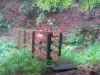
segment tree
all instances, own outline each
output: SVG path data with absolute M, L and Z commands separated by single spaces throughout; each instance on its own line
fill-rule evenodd
M 91 17 L 91 11 L 98 5 L 96 4 L 100 4 L 100 0 L 84 0 L 81 4 L 80 10 L 81 9 L 83 11 L 88 11 L 89 13 L 89 20 L 94 17 Z

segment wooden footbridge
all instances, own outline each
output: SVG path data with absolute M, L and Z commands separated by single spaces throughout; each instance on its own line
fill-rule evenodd
M 19 48 L 25 47 L 28 48 L 32 48 L 32 53 L 33 53 L 40 59 L 45 61 L 50 60 L 52 60 L 52 69 L 55 71 L 65 71 L 73 69 L 74 69 L 78 68 L 70 62 L 65 60 L 66 59 L 61 58 L 61 54 L 62 38 L 62 33 L 60 32 L 50 32 L 37 30 L 25 29 L 20 29 L 16 28 L 15 31 L 16 33 L 15 40 Z M 51 48 L 54 47 L 53 49 Z M 55 49 L 57 50 L 54 50 Z

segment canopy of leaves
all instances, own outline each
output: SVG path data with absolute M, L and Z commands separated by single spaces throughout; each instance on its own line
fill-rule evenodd
M 99 5 L 100 1 L 100 0 L 83 0 L 83 3 L 82 1 L 80 9 L 84 11 L 85 11 L 89 10 L 89 6 L 90 6 L 90 10 L 91 10 L 97 6 L 98 3 Z
M 46 11 L 51 12 L 49 11 L 54 12 L 60 9 L 61 10 L 63 10 L 65 8 L 74 7 L 74 0 L 39 0 L 36 2 L 37 8 L 38 6 L 41 11 Z

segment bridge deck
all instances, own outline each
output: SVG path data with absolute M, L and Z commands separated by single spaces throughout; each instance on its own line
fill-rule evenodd
M 58 71 L 58 72 L 71 70 L 77 69 L 77 67 L 75 65 L 68 61 L 64 62 L 66 61 L 62 61 L 56 62 L 57 61 L 53 62 L 52 67 L 53 71 Z
M 58 72 L 62 71 L 66 71 L 76 69 L 78 68 L 71 62 L 67 61 L 64 59 L 60 57 L 53 54 L 51 55 L 55 58 L 52 58 L 53 63 L 52 66 L 53 71 L 58 71 Z M 36 54 L 39 60 L 46 60 L 46 57 L 44 53 L 43 55 L 40 51 L 36 51 Z

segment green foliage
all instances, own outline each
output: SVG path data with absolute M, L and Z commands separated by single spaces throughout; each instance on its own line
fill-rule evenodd
M 6 59 L 8 55 L 11 50 L 16 48 L 16 44 L 12 42 L 8 42 L 6 41 L 0 40 L 0 62 L 5 59 Z
M 8 23 L 6 21 L 3 13 L 0 13 L 0 30 L 5 31 L 6 31 L 8 27 Z
M 100 42 L 96 42 L 95 45 L 92 45 L 88 47 L 87 51 L 84 51 L 84 53 L 89 59 L 89 63 L 93 65 L 99 64 L 100 62 Z
M 67 42 L 68 42 L 66 38 L 67 38 L 67 35 L 63 35 L 62 44 L 67 44 Z
M 60 9 L 61 11 L 65 8 L 74 7 L 74 0 L 39 0 L 36 2 L 37 8 L 38 6 L 40 10 L 43 11 L 54 12 Z
M 51 45 L 51 49 L 54 50 L 58 51 L 58 47 L 57 47 L 53 45 Z
M 91 35 L 87 36 L 89 37 L 84 37 L 84 45 L 88 45 L 86 46 L 90 45 L 93 45 L 95 42 L 95 36 Z
M 89 4 L 90 6 L 90 10 L 91 10 L 96 7 L 99 2 L 100 4 L 100 0 L 83 0 L 83 1 L 80 8 L 81 10 L 85 11 L 89 10 Z
M 26 49 L 18 50 L 16 49 L 16 45 L 14 43 L 10 43 L 5 41 L 0 41 L 0 74 L 3 75 L 10 75 L 10 74 L 14 75 L 18 75 L 19 72 L 23 72 L 28 75 L 30 74 L 35 75 L 39 75 L 40 72 L 44 70 L 46 70 L 46 64 L 45 63 L 36 61 L 33 57 L 32 59 L 33 54 L 30 54 L 28 50 Z M 3 57 L 4 56 L 6 57 Z
M 19 9 L 19 11 L 23 13 L 23 14 L 29 18 L 33 18 L 34 16 L 34 12 L 36 12 L 36 11 L 32 6 L 32 2 L 33 4 L 32 0 L 28 0 L 27 2 L 27 0 L 24 2 L 25 3 L 21 5 Z
M 100 2 L 98 3 L 96 3 L 94 8 L 92 9 L 100 9 Z
M 38 16 L 37 21 L 37 25 L 43 21 L 45 17 L 46 16 L 42 13 Z
M 35 60 L 35 59 L 32 58 L 31 54 L 27 53 L 29 52 L 21 51 L 12 51 L 11 53 L 10 51 L 8 58 L 3 62 L 1 64 L 0 71 L 3 67 L 5 70 L 6 71 L 1 71 L 1 74 L 4 75 L 2 74 L 6 75 L 4 73 L 8 72 L 9 73 L 15 73 L 17 75 L 17 72 L 33 73 L 34 75 L 34 73 L 38 73 L 42 71 L 43 69 L 43 65 Z
M 73 35 L 72 37 L 71 35 L 71 38 L 69 42 L 72 43 L 74 43 L 79 44 L 83 42 L 83 35 L 77 36 Z
M 63 48 L 62 51 L 62 57 L 67 59 L 68 60 L 69 60 L 75 63 L 76 65 L 81 66 L 85 66 L 96 65 L 100 63 L 100 43 L 98 42 L 96 42 L 95 45 L 91 45 L 86 49 L 83 51 L 79 53 L 74 53 L 73 51 L 78 47 L 76 46 L 77 47 L 73 46 L 68 46 Z
M 84 35 L 82 34 L 81 33 L 81 29 L 76 29 L 78 30 L 74 31 L 73 35 L 70 35 L 70 39 L 69 42 L 71 44 L 82 44 L 82 43 L 84 39 Z
M 95 42 L 95 34 L 96 36 L 95 29 L 91 26 L 80 26 L 76 29 L 73 29 L 73 32 L 69 34 L 71 35 L 67 36 L 71 38 L 68 40 L 69 45 L 70 44 L 73 44 L 76 45 L 74 44 L 78 45 L 82 45 L 86 47 L 89 45 L 96 43 Z
M 0 15 L 0 21 L 4 19 L 4 16 L 1 12 Z

